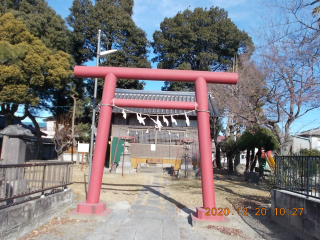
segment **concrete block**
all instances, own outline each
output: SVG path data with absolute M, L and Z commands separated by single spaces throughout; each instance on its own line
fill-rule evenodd
M 149 200 L 151 199 L 147 200 L 147 204 L 152 206 L 152 205 L 156 206 L 160 206 L 160 201 L 158 200 Z
M 130 173 L 135 172 L 135 169 L 132 167 L 128 167 L 124 166 L 123 169 L 123 173 L 126 174 L 132 174 Z M 118 166 L 116 170 L 116 173 L 122 174 L 122 167 Z
M 24 209 L 23 207 L 24 214 L 27 219 L 31 221 L 33 217 L 35 209 L 35 202 L 33 201 L 29 202 L 28 202 L 24 204 Z
M 44 214 L 45 214 L 45 212 L 52 208 L 53 204 L 53 198 L 50 196 L 46 196 L 48 197 L 41 198 L 37 201 L 35 202 L 35 206 L 34 217 L 37 218 Z
M 137 228 L 139 223 L 139 220 L 138 219 L 130 218 L 126 218 L 121 225 L 121 228 Z
M 135 239 L 136 229 L 137 228 L 120 228 L 114 239 L 117 240 L 122 240 Z
M 167 164 L 166 163 L 162 164 L 162 167 L 165 168 L 169 168 L 173 166 L 172 164 Z M 158 165 L 158 164 L 157 163 L 157 165 Z
M 303 232 L 307 233 L 313 236 L 316 236 L 317 235 L 316 226 L 316 222 L 312 220 L 307 217 L 303 217 L 302 226 Z
M 163 225 L 162 221 L 161 219 L 145 218 L 141 218 L 137 221 L 139 221 L 139 223 L 138 227 L 141 228 L 151 229 L 157 227 L 155 228 L 160 228 L 162 231 Z
M 194 170 L 194 166 L 190 164 L 188 165 L 181 164 L 180 167 L 181 170 L 187 170 L 185 169 Z
M 126 162 L 126 161 L 122 163 L 120 160 L 118 167 L 119 168 L 121 168 L 123 164 L 124 167 L 132 167 L 132 162 L 130 161 L 131 162 Z
M 151 240 L 149 239 L 156 240 L 162 240 L 162 227 L 160 228 L 157 226 L 153 226 L 153 227 L 148 229 L 146 228 L 142 228 L 138 227 L 137 232 L 136 230 L 135 240 Z
M 162 213 L 162 210 L 159 208 L 154 206 L 138 205 L 133 205 L 130 209 L 130 211 L 146 212 L 147 213 Z
M 4 209 L 0 211 L 0 233 L 5 232 L 7 230 L 8 218 L 8 214 L 7 209 Z
M 168 214 L 151 213 L 139 212 L 133 212 L 131 215 L 132 218 L 142 218 L 155 219 L 159 219 L 161 220 L 166 219 L 170 219 L 171 217 L 171 220 L 173 216 Z
M 172 240 L 180 240 L 180 229 L 179 232 L 167 232 L 163 231 L 162 234 L 162 239 L 165 240 L 169 239 Z M 196 238 L 194 239 L 198 239 L 200 238 Z
M 302 231 L 303 229 L 303 219 L 304 219 L 303 217 L 298 215 L 299 216 L 290 216 L 288 223 L 296 228 Z M 279 217 L 279 216 L 277 216 L 275 217 L 279 220 L 283 220 L 280 218 Z
M 0 239 L 16 239 L 26 234 L 31 231 L 35 228 L 47 222 L 54 217 L 61 211 L 70 206 L 72 202 L 72 190 L 67 190 L 69 191 L 57 193 L 43 198 L 37 199 L 11 207 L 4 209 L 0 211 L 0 229 L 1 235 Z M 67 200 L 71 203 L 68 206 L 65 201 L 57 202 L 57 195 L 68 196 L 70 200 Z M 64 197 L 61 198 L 66 200 Z M 56 204 L 52 203 L 56 202 Z
M 178 232 L 179 234 L 180 230 L 179 226 L 176 220 L 172 219 L 170 220 L 163 220 L 163 231 L 168 232 L 169 232 L 173 233 Z
M 314 220 L 312 221 L 317 221 L 318 217 L 319 218 L 318 214 L 320 214 L 320 211 L 318 211 L 318 208 L 320 208 L 320 205 L 315 202 L 306 200 L 305 203 L 305 207 L 303 211 L 305 211 L 301 214 L 306 215 L 307 215 L 309 219 Z
M 316 230 L 317 234 L 316 236 L 319 240 L 320 238 L 320 222 L 316 222 Z
M 8 229 L 12 229 L 27 222 L 28 220 L 28 216 L 24 214 L 24 207 L 23 205 L 19 205 L 8 209 Z
M 271 211 L 271 215 L 272 219 L 276 221 L 282 225 L 291 229 L 298 235 L 304 239 L 309 239 L 316 238 L 320 239 L 318 235 L 320 231 L 320 224 L 318 220 L 320 213 L 320 201 L 316 199 L 306 197 L 297 193 L 294 193 L 283 190 L 271 190 L 271 209 L 278 208 L 278 213 L 279 214 L 275 215 L 275 211 Z M 282 207 L 285 211 L 285 215 L 283 216 L 280 215 L 280 210 Z M 292 215 L 294 208 L 298 208 L 297 209 L 296 215 Z M 300 208 L 304 208 L 301 216 L 299 207 Z

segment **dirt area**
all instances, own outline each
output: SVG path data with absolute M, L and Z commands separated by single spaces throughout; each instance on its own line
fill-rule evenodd
M 271 218 L 271 196 L 270 194 L 271 184 L 269 180 L 265 180 L 257 184 L 245 182 L 242 175 L 229 174 L 227 170 L 214 170 L 215 195 L 216 201 L 216 209 L 221 208 L 227 214 L 231 224 L 227 224 L 227 226 L 217 226 L 211 225 L 202 229 L 203 234 L 201 235 L 208 239 L 215 239 L 210 237 L 217 231 L 226 235 L 228 239 L 284 239 L 300 239 L 276 223 Z M 202 192 L 200 180 L 180 179 L 165 177 L 170 183 L 167 187 L 170 193 L 170 198 L 177 202 L 179 207 L 178 212 L 180 211 L 182 216 L 186 216 L 186 213 L 194 212 L 197 206 L 202 206 Z
M 268 180 L 258 184 L 244 182 L 243 176 L 239 175 L 229 174 L 224 170 L 216 170 L 214 174 L 215 182 L 216 207 L 228 211 L 228 217 L 233 225 L 225 226 L 213 225 L 195 230 L 201 232 L 201 236 L 205 239 L 216 239 L 217 234 L 226 236 L 220 239 L 299 239 L 288 231 L 284 229 L 271 220 L 270 215 L 270 197 Z M 136 199 L 136 197 L 142 187 L 148 184 L 146 182 L 152 178 L 152 174 L 126 175 L 123 177 L 117 174 L 109 174 L 109 172 L 104 174 L 101 195 L 101 200 L 106 202 L 109 207 L 119 202 L 127 201 L 131 205 Z M 20 240 L 35 239 L 82 239 L 102 223 L 97 221 L 91 221 L 73 220 L 68 218 L 67 214 L 63 214 L 60 218 L 56 218 L 25 236 Z M 175 204 L 179 215 L 187 218 L 188 214 L 194 211 L 196 206 L 202 206 L 202 198 L 201 181 L 181 178 L 173 178 L 159 173 L 158 177 L 162 179 L 158 183 L 168 182 L 168 184 L 161 186 L 170 193 L 169 198 L 171 202 Z M 74 183 L 71 188 L 76 196 L 76 201 L 84 201 L 87 178 L 88 166 L 85 166 L 83 171 L 80 171 L 80 166 L 74 166 L 73 175 L 73 179 Z M 184 239 L 182 235 L 180 239 Z
M 110 202 L 127 201 L 131 204 L 135 201 L 136 197 L 140 190 L 145 184 L 146 180 L 148 176 L 144 175 L 126 175 L 122 176 L 114 173 L 110 174 L 109 171 L 105 171 L 103 177 L 100 199 L 103 199 L 103 201 Z M 76 196 L 76 201 L 83 201 L 86 199 L 86 195 L 87 187 L 89 166 L 87 165 L 83 166 L 83 172 L 80 165 L 74 165 L 73 174 L 73 183 L 70 187 Z

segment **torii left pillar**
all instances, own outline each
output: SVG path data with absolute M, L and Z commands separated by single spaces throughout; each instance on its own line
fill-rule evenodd
M 79 203 L 76 210 L 71 213 L 73 214 L 79 215 L 84 215 L 93 214 L 96 216 L 107 216 L 112 210 L 106 208 L 106 202 L 99 202 L 103 172 L 107 147 L 107 143 L 110 130 L 110 125 L 112 113 L 112 106 L 102 106 L 100 113 L 98 127 L 99 130 L 97 134 L 96 141 L 95 149 L 98 149 L 99 151 L 94 150 L 94 155 L 92 169 L 92 173 L 90 179 L 90 183 L 88 193 L 87 201 Z M 114 97 L 117 79 L 114 74 L 110 73 L 105 77 L 105 80 L 103 92 L 102 103 L 110 103 Z M 103 122 L 101 120 L 102 118 Z
M 207 92 L 207 83 L 222 84 L 236 84 L 238 79 L 238 75 L 234 73 L 216 73 L 199 71 L 152 69 L 119 68 L 111 67 L 104 68 L 100 67 L 93 67 L 75 66 L 75 77 L 94 77 L 98 78 L 105 77 L 104 87 L 98 126 L 98 130 L 94 155 L 90 182 L 87 201 L 78 204 L 77 209 L 74 213 L 80 215 L 88 215 L 103 216 L 108 214 L 111 210 L 107 209 L 105 202 L 99 202 L 103 172 L 112 113 L 112 106 L 125 107 L 148 108 L 152 107 L 170 109 L 174 108 L 182 110 L 197 110 L 198 122 L 198 129 L 201 171 L 203 206 L 197 208 L 196 214 L 192 216 L 193 222 L 201 222 L 224 221 L 225 217 L 214 214 L 211 210 L 216 208 L 215 200 L 213 176 L 213 171 L 211 155 L 211 144 Z M 176 81 L 185 82 L 195 82 L 196 90 L 196 103 L 191 102 L 136 100 L 118 99 L 114 99 L 117 78 L 126 79 Z

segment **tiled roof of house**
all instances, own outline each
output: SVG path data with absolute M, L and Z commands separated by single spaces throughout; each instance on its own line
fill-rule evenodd
M 320 127 L 318 128 L 316 128 L 301 132 L 302 133 L 296 134 L 299 136 L 320 136 Z
M 36 134 L 36 129 L 33 127 L 24 123 L 23 123 L 20 121 L 14 119 L 13 122 L 13 124 L 17 124 L 21 125 L 25 128 L 30 130 L 33 134 Z M 4 116 L 0 116 L 0 130 L 4 129 L 5 127 L 5 118 Z M 47 134 L 43 132 L 41 132 L 41 135 L 45 135 L 46 136 Z
M 134 90 L 120 89 L 116 89 L 115 94 L 115 99 L 122 99 L 143 100 L 147 100 L 170 101 L 175 101 L 192 102 L 196 102 L 195 93 L 193 92 L 183 92 L 161 91 L 156 91 Z M 173 108 L 171 109 L 144 108 L 124 108 L 130 111 L 137 112 L 143 114 L 157 115 L 158 114 L 167 115 L 178 114 L 182 114 L 185 112 L 190 112 L 187 110 L 178 110 Z M 219 116 L 220 114 L 216 104 L 213 98 L 209 92 L 208 94 L 208 101 L 210 116 Z M 116 107 L 112 108 L 114 113 L 121 113 L 122 109 Z M 187 115 L 192 115 L 196 116 L 196 111 L 190 113 Z M 97 106 L 97 113 L 100 109 L 100 105 Z
M 218 136 L 217 139 L 218 142 L 220 142 L 224 140 L 226 138 L 223 136 Z

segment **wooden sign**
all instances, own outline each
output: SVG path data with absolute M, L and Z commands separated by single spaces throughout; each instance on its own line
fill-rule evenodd
M 89 152 L 89 148 L 90 144 L 84 143 L 78 143 L 78 152 L 83 153 L 88 153 Z

